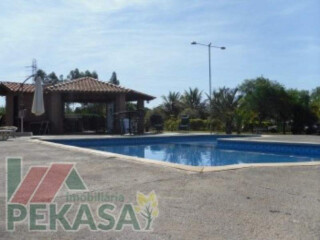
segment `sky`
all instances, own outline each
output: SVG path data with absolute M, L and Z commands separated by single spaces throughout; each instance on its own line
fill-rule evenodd
M 14 0 L 0 0 L 0 81 L 11 81 L 22 82 L 31 70 L 25 67 L 31 64 L 33 58 L 37 59 L 38 67 L 48 72 L 54 71 L 58 75 L 66 75 L 73 69 L 97 71 L 101 80 L 109 81 L 113 71 L 117 72 L 121 85 L 156 96 L 155 100 L 146 105 L 150 108 L 161 103 L 161 97 L 171 91 L 182 92 L 190 87 L 197 87 L 205 93 L 208 92 L 208 51 L 206 47 L 189 44 L 193 41 L 221 46 L 225 46 L 227 50 L 212 49 L 212 81 L 213 88 L 238 86 L 244 79 L 251 79 L 262 75 L 267 78 L 277 81 L 289 88 L 293 88 L 310 90 L 320 85 L 320 0 L 314 0 L 150 0 Z M 4 105 L 4 99 L 0 97 L 0 105 Z

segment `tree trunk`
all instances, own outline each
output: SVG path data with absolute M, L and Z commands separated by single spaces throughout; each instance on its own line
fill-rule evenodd
M 226 123 L 225 129 L 226 127 L 225 131 L 226 129 L 226 134 L 232 134 L 232 122 L 228 121 Z

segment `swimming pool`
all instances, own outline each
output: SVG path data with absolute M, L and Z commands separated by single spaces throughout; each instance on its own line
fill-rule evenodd
M 308 162 L 320 159 L 320 145 L 304 145 L 284 143 L 285 144 L 275 143 L 256 143 L 243 141 L 239 142 L 235 141 L 227 141 L 232 139 L 228 136 L 204 135 L 200 136 L 185 136 L 163 137 L 139 137 L 119 138 L 97 139 L 56 140 L 51 140 L 51 142 L 103 151 L 108 152 L 136 157 L 193 166 L 220 166 L 237 164 L 262 163 L 278 163 L 301 162 Z

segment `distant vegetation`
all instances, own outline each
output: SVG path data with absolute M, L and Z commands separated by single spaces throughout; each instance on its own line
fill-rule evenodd
M 49 84 L 53 84 L 64 81 L 77 79 L 83 77 L 91 77 L 96 79 L 100 78 L 99 77 L 96 71 L 91 71 L 87 70 L 85 71 L 81 71 L 77 68 L 75 69 L 70 71 L 66 78 L 62 74 L 58 77 L 55 72 L 50 72 L 52 73 L 47 74 L 44 70 L 40 69 L 36 72 L 36 75 L 42 78 L 44 82 Z M 114 85 L 118 85 L 121 83 L 120 82 L 117 78 L 116 72 L 113 72 L 111 77 L 109 81 L 109 83 L 116 84 Z
M 58 78 L 55 72 L 50 72 L 52 73 L 47 74 L 44 70 L 40 69 L 37 71 L 36 75 L 41 77 L 42 78 L 44 83 L 49 84 L 54 84 L 65 81 L 72 81 L 72 80 L 84 77 L 91 77 L 96 79 L 100 78 L 99 77 L 96 71 L 91 71 L 87 70 L 85 71 L 81 71 L 77 68 L 75 69 L 70 71 L 66 78 L 62 75 L 61 74 Z M 106 111 L 105 106 L 104 104 L 94 103 L 81 103 L 76 109 L 72 109 L 70 105 L 70 103 L 69 103 L 65 105 L 65 110 L 67 114 L 79 114 L 85 116 L 90 116 L 105 117 Z M 118 80 L 116 72 L 113 72 L 109 81 L 108 82 L 112 84 L 119 85 L 120 83 L 119 78 Z
M 1 106 L 0 107 L 0 116 L 5 114 L 5 107 Z
M 166 130 L 174 131 L 178 129 L 179 122 L 179 118 L 184 115 L 190 116 L 191 120 L 190 122 L 192 130 L 204 130 L 208 131 L 212 125 L 213 131 L 225 131 L 226 133 L 239 132 L 280 132 L 285 133 L 289 131 L 295 134 L 308 133 L 315 133 L 320 131 L 319 123 L 320 115 L 320 87 L 310 91 L 291 89 L 287 89 L 282 85 L 275 81 L 262 77 L 257 77 L 259 78 L 246 80 L 236 88 L 233 89 L 224 87 L 214 91 L 211 99 L 196 88 L 186 90 L 182 95 L 178 92 L 169 92 L 168 95 L 162 97 L 162 104 L 148 111 L 147 114 L 146 124 L 148 125 L 148 118 L 154 114 L 160 115 L 164 118 L 165 122 L 164 126 Z
M 1 106 L 0 107 L 0 125 L 1 127 L 4 123 L 4 118 L 3 118 L 5 114 L 5 107 Z
M 197 131 L 223 131 L 227 133 L 238 132 L 260 132 L 285 133 L 290 132 L 294 134 L 307 134 L 320 133 L 320 86 L 311 91 L 292 89 L 288 89 L 279 83 L 263 77 L 258 78 L 245 80 L 236 88 L 229 88 L 223 87 L 213 91 L 211 98 L 197 88 L 189 88 L 182 93 L 170 91 L 167 95 L 162 96 L 162 104 L 152 109 L 146 109 L 146 113 L 145 122 L 146 128 L 150 128 L 150 117 L 153 115 L 160 115 L 164 120 L 164 126 L 166 130 L 173 131 L 178 130 L 181 116 L 190 116 L 190 129 Z M 46 83 L 55 83 L 63 81 L 76 79 L 82 77 L 89 77 L 98 78 L 98 74 L 94 71 L 87 70 L 83 72 L 76 68 L 69 73 L 65 79 L 63 75 L 58 76 L 53 72 L 48 74 L 42 70 L 38 70 L 37 75 L 41 76 Z M 66 113 L 87 114 L 95 114 L 104 118 L 106 112 L 105 105 L 90 103 L 88 104 L 82 104 L 77 108 L 72 110 L 68 104 L 66 107 Z M 119 85 L 120 83 L 115 72 L 113 72 L 109 82 L 113 84 Z M 135 106 L 129 103 L 126 108 L 133 110 Z M 4 108 L 0 106 L 0 115 L 4 115 Z

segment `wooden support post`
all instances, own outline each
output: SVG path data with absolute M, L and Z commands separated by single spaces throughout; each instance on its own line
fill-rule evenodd
M 123 116 L 123 114 L 119 114 L 117 113 L 126 111 L 126 99 L 125 94 L 120 94 L 116 96 L 115 105 L 115 115 L 116 113 L 114 120 L 114 125 L 115 133 L 120 134 L 121 132 L 121 125 L 120 120 Z
M 138 130 L 138 134 L 143 134 L 144 132 L 144 113 L 145 115 L 144 110 L 144 101 L 143 99 L 139 99 L 137 102 L 137 109 L 139 112 Z
M 52 93 L 49 98 L 49 109 L 47 109 L 48 115 L 49 120 L 51 125 L 50 124 L 50 129 L 51 133 L 56 134 L 62 134 L 64 131 L 64 123 L 63 125 L 64 119 L 64 104 L 62 100 L 62 97 L 60 93 Z

